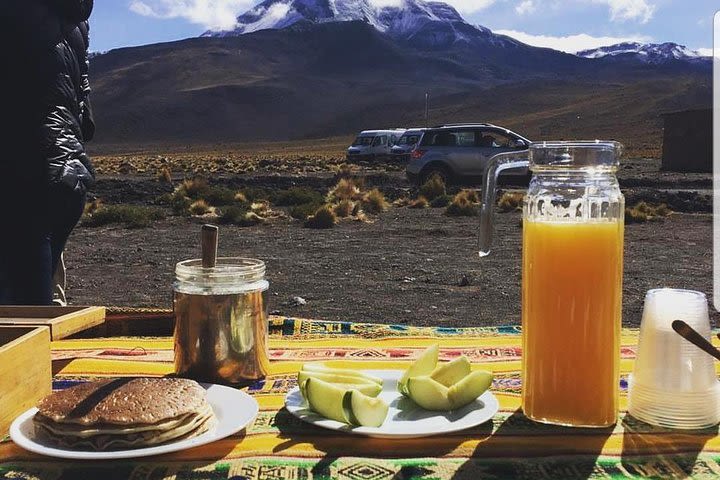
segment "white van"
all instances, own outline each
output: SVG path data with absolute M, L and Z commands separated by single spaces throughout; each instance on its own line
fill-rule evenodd
M 391 150 L 406 130 L 404 129 L 391 129 L 389 130 L 369 130 L 361 132 L 347 151 L 347 162 L 371 161 L 390 158 Z

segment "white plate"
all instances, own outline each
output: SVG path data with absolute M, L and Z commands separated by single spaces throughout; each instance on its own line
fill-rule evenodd
M 434 412 L 422 409 L 409 399 L 401 395 L 397 390 L 397 383 L 404 372 L 399 370 L 370 370 L 364 372 L 383 379 L 383 389 L 379 396 L 389 404 L 388 416 L 381 427 L 353 427 L 343 423 L 327 419 L 311 411 L 302 397 L 298 388 L 291 390 L 286 397 L 285 406 L 289 412 L 302 420 L 317 426 L 333 430 L 379 438 L 414 438 L 449 433 L 467 429 L 481 424 L 491 419 L 499 409 L 498 401 L 490 391 L 485 392 L 481 397 L 463 408 L 452 412 Z
M 151 447 L 124 450 L 104 451 L 87 451 L 59 448 L 41 438 L 36 437 L 32 419 L 38 408 L 32 408 L 15 419 L 10 428 L 10 437 L 16 444 L 25 449 L 32 452 L 53 457 L 80 460 L 101 460 L 122 459 L 158 455 L 187 449 L 207 444 L 232 435 L 240 431 L 254 420 L 259 410 L 257 402 L 249 395 L 239 390 L 229 387 L 211 384 L 201 384 L 207 391 L 207 398 L 217 418 L 217 425 L 199 436 L 174 442 Z

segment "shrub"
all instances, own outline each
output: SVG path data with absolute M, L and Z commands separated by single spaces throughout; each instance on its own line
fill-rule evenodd
M 644 223 L 648 221 L 648 215 L 644 212 L 636 208 L 625 208 L 625 224 Z
M 471 202 L 463 192 L 459 192 L 453 199 L 449 206 L 448 204 L 445 214 L 451 216 L 473 216 L 477 215 L 477 209 L 475 205 Z
M 160 209 L 148 207 L 129 205 L 109 205 L 102 206 L 83 220 L 83 225 L 94 227 L 102 226 L 112 224 L 123 224 L 128 228 L 144 228 L 149 226 L 155 221 L 161 220 L 165 218 L 165 214 Z
M 408 204 L 408 208 L 419 209 L 429 208 L 429 203 L 427 199 L 423 196 L 419 196 L 418 198 L 412 201 Z
M 458 195 L 466 199 L 471 203 L 477 204 L 480 203 L 480 198 L 476 190 L 465 189 L 458 193 Z
M 505 192 L 500 198 L 497 203 L 498 209 L 502 212 L 508 212 L 522 209 L 523 202 L 524 198 L 524 193 L 518 192 Z
M 419 196 L 423 196 L 430 201 L 432 201 L 439 197 L 446 195 L 446 186 L 441 176 L 439 175 L 433 175 L 419 188 Z
M 228 188 L 220 186 L 209 187 L 199 198 L 204 200 L 211 205 L 216 206 L 229 205 L 235 202 L 236 192 Z
M 171 172 L 170 168 L 167 166 L 163 166 L 158 170 L 157 177 L 158 181 L 162 183 L 172 183 L 172 179 Z
M 192 215 L 199 215 L 197 216 L 204 215 L 210 213 L 211 209 L 210 205 L 204 200 L 200 199 L 201 200 L 197 200 L 190 205 L 189 210 Z
M 671 214 L 672 212 L 666 204 L 652 205 L 642 201 L 633 206 L 625 209 L 625 224 L 642 223 L 652 220 L 659 220 Z
M 452 199 L 452 197 L 446 194 L 441 196 L 437 197 L 430 202 L 430 206 L 433 208 L 442 208 L 446 207 L 451 203 Z
M 337 204 L 335 205 L 334 210 L 335 215 L 340 218 L 346 218 L 352 215 L 356 205 L 353 201 L 345 199 L 347 200 L 342 200 Z
M 291 187 L 293 188 L 279 192 L 276 196 L 273 203 L 278 206 L 294 206 L 312 203 L 318 204 L 323 202 L 323 195 L 312 189 L 297 187 Z
M 100 209 L 103 205 L 101 200 L 96 198 L 96 199 L 86 203 L 84 209 L 84 214 L 87 215 L 92 215 Z
M 383 212 L 388 209 L 388 204 L 382 192 L 376 188 L 369 192 L 365 195 L 362 202 L 364 210 L 372 214 L 378 214 Z
M 244 217 L 239 224 L 241 226 L 253 226 L 263 223 L 267 220 L 254 212 L 247 212 Z
M 326 205 L 321 207 L 311 216 L 307 218 L 304 225 L 306 228 L 321 229 L 327 229 L 332 228 L 335 224 L 337 219 L 330 206 Z
M 206 179 L 199 177 L 191 179 L 184 179 L 177 191 L 192 199 L 196 199 L 203 198 L 209 192 L 210 188 L 208 183 Z
M 172 210 L 175 215 L 184 216 L 189 215 L 189 210 L 192 203 L 192 200 L 179 191 L 177 191 L 171 195 L 169 204 Z
M 244 203 L 248 202 L 248 200 L 246 196 L 242 191 L 238 191 L 234 196 L 234 201 L 238 203 Z
M 263 200 L 271 200 L 271 194 L 266 189 L 255 187 L 244 187 L 240 192 L 245 198 L 247 202 L 253 202 Z
M 292 207 L 289 211 L 290 216 L 293 218 L 304 221 L 305 220 L 316 212 L 322 205 L 321 203 L 317 204 L 310 203 L 312 204 L 305 204 Z
M 233 205 L 231 206 L 221 207 L 221 212 L 218 221 L 222 224 L 240 224 L 248 212 L 247 208 L 237 205 Z
M 335 175 L 337 179 L 344 178 L 348 178 L 352 176 L 356 172 L 357 168 L 347 163 L 343 163 L 338 167 L 336 169 L 336 175 Z
M 361 186 L 358 181 L 353 179 L 343 178 L 328 192 L 328 200 L 329 202 L 344 200 L 357 200 L 361 199 Z

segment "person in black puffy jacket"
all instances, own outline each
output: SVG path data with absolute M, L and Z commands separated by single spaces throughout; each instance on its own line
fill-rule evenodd
M 89 19 L 94 0 L 1 0 L 0 5 L 0 40 L 2 45 L 0 63 L 4 69 L 0 77 L 0 115 L 4 117 L 0 125 L 0 304 L 44 305 L 52 303 L 52 278 L 69 235 L 82 215 L 87 189 L 94 183 L 94 170 L 83 145 L 93 137 L 95 129 L 90 106 L 88 73 Z

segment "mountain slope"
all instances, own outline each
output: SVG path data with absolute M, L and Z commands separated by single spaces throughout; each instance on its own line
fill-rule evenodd
M 375 7 L 369 0 L 266 0 L 237 18 L 237 27 L 228 31 L 206 32 L 203 36 L 218 37 L 236 36 L 267 29 L 282 29 L 302 22 L 317 23 L 359 21 L 369 24 L 378 31 L 387 34 L 396 40 L 411 42 L 417 46 L 445 46 L 460 42 L 489 41 L 498 45 L 519 43 L 509 38 L 494 34 L 488 30 L 468 24 L 452 6 L 442 2 L 418 0 L 402 0 L 398 6 Z
M 711 64 L 711 57 L 702 57 L 699 53 L 679 44 L 669 42 L 657 44 L 644 44 L 636 42 L 625 42 L 617 44 L 577 52 L 578 56 L 586 58 L 626 61 L 635 61 L 643 63 L 659 65 L 678 62 L 683 62 L 699 64 L 707 63 Z
M 364 128 L 421 123 L 425 93 L 431 93 L 433 121 L 503 121 L 536 138 L 594 137 L 605 131 L 604 136 L 647 138 L 649 125 L 658 132 L 659 112 L 710 105 L 712 76 L 706 72 L 647 64 L 603 62 L 521 45 L 505 46 L 459 43 L 441 48 L 418 49 L 379 31 L 364 21 L 315 23 L 302 22 L 282 30 L 266 30 L 234 37 L 202 38 L 116 50 L 94 57 L 90 68 L 98 132 L 95 143 L 102 145 L 172 144 L 177 145 L 248 142 L 262 140 L 288 140 L 350 134 Z

